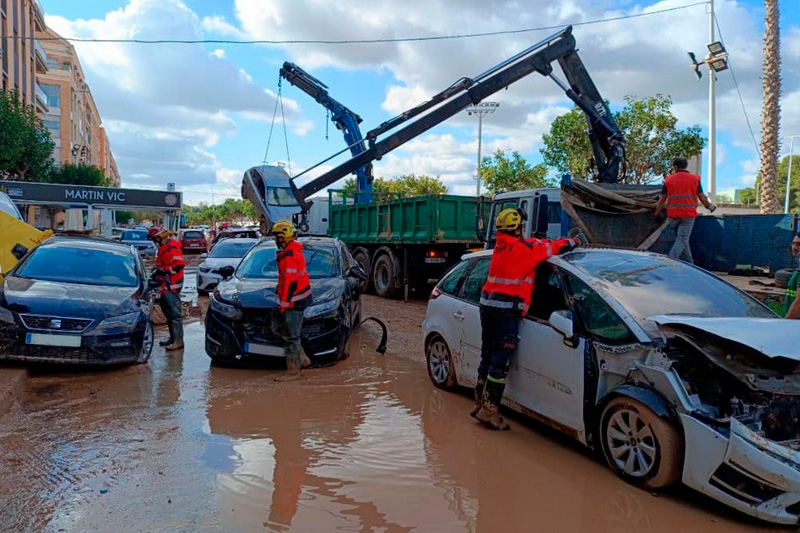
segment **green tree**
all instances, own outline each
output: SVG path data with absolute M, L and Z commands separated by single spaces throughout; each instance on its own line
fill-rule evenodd
M 373 180 L 373 193 L 377 195 L 388 193 L 407 197 L 429 195 L 447 194 L 448 188 L 441 181 L 439 177 L 432 177 L 425 175 L 418 176 L 413 174 L 408 174 L 393 179 L 377 178 Z M 356 178 L 348 178 L 341 190 L 350 198 L 356 193 Z
M 756 205 L 757 201 L 757 193 L 755 187 L 744 188 L 740 193 L 740 202 L 745 205 Z
M 123 225 L 128 223 L 134 219 L 134 213 L 129 211 L 117 211 L 115 216 L 117 224 Z
M 791 159 L 791 174 L 789 211 L 792 213 L 800 213 L 800 154 L 795 154 Z M 789 156 L 785 156 L 777 165 L 777 181 L 776 200 L 780 206 L 778 211 L 782 213 L 785 205 L 786 186 L 789 170 Z M 761 186 L 762 173 L 760 171 L 756 179 L 756 183 L 753 189 L 753 195 Z
M 98 167 L 93 165 L 82 164 L 74 165 L 69 163 L 59 167 L 52 167 L 45 177 L 44 181 L 49 183 L 74 185 L 97 186 L 109 186 L 110 180 L 105 174 L 103 170 Z
M 531 165 L 517 151 L 513 151 L 509 157 L 503 150 L 498 149 L 494 154 L 483 158 L 480 170 L 481 178 L 488 190 L 493 193 L 545 187 L 549 185 L 547 178 L 547 169 L 543 164 Z
M 670 171 L 672 159 L 677 156 L 691 157 L 700 154 L 706 141 L 697 125 L 682 130 L 677 127 L 677 119 L 671 112 L 672 101 L 670 96 L 660 95 L 642 98 L 631 96 L 625 97 L 626 105 L 622 110 L 613 114 L 615 120 L 625 135 L 627 166 L 626 183 L 642 184 L 661 179 Z M 587 127 L 585 115 L 576 107 L 567 114 L 557 117 L 551 126 L 550 132 L 543 136 L 544 145 L 541 151 L 545 164 L 563 173 L 569 173 L 574 177 L 587 179 L 592 176 L 593 155 L 586 131 Z
M 23 181 L 43 181 L 52 163 L 52 153 L 54 146 L 49 130 L 43 126 L 33 107 L 25 104 L 16 92 L 0 91 L 0 178 Z

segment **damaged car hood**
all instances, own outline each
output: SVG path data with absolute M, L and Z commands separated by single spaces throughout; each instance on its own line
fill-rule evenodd
M 277 280 L 251 279 L 243 279 L 235 278 L 221 282 L 217 288 L 222 299 L 246 309 L 266 309 L 277 308 L 279 304 L 277 293 Z M 310 279 L 313 306 L 315 305 L 338 298 L 342 295 L 345 289 L 345 284 L 344 280 L 337 278 Z
M 752 389 L 784 394 L 800 394 L 800 346 L 797 322 L 781 319 L 702 317 L 675 315 L 663 315 L 647 318 L 658 326 L 659 330 L 668 338 L 677 337 L 686 341 L 716 364 L 729 372 Z

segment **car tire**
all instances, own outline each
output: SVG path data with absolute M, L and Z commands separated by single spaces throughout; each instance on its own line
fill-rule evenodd
M 389 253 L 384 253 L 378 257 L 374 264 L 373 273 L 373 281 L 376 294 L 380 297 L 390 299 L 396 298 L 400 292 L 395 282 L 396 274 L 396 266 L 393 256 Z
M 152 352 L 155 341 L 154 336 L 154 328 L 148 316 L 142 343 L 139 355 L 136 361 L 136 364 L 142 364 L 147 363 Z
M 451 390 L 457 387 L 457 379 L 453 359 L 447 343 L 441 336 L 437 334 L 431 337 L 426 344 L 426 364 L 428 371 L 429 377 L 434 385 L 438 388 L 445 390 Z
M 352 253 L 353 258 L 361 267 L 367 275 L 367 280 L 364 282 L 363 293 L 372 294 L 374 291 L 374 286 L 371 266 L 368 251 L 363 248 L 356 248 Z
M 623 479 L 633 485 L 650 490 L 660 489 L 671 485 L 680 480 L 683 464 L 683 438 L 678 428 L 664 418 L 658 415 L 642 403 L 627 397 L 620 396 L 613 399 L 607 404 L 602 413 L 600 429 L 602 451 L 609 466 Z
M 774 277 L 775 281 L 775 286 L 778 288 L 787 288 L 790 280 L 793 274 L 794 274 L 794 270 L 790 269 L 781 269 L 776 272 Z

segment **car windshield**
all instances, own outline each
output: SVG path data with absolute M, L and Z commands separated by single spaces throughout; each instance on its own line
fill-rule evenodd
M 125 231 L 122 235 L 121 240 L 128 241 L 147 241 L 147 232 L 143 231 Z
M 208 255 L 209 258 L 242 258 L 251 249 L 255 242 L 250 241 L 241 241 L 237 239 L 228 239 L 217 244 Z
M 120 287 L 133 287 L 139 284 L 134 256 L 83 247 L 44 246 L 34 250 L 15 275 L 24 278 L 44 281 Z
M 709 273 L 685 263 L 653 255 L 595 251 L 588 253 L 575 253 L 568 255 L 565 259 L 599 281 L 600 285 L 630 313 L 632 317 L 642 324 L 647 317 L 670 314 L 721 317 L 777 318 L 775 314 L 750 296 Z
M 273 247 L 260 247 L 247 255 L 237 270 L 237 277 L 244 279 L 278 279 L 276 254 L 277 249 Z M 307 265 L 308 274 L 311 279 L 331 278 L 337 276 L 338 263 L 334 248 L 317 246 L 304 246 L 303 252 Z
M 203 239 L 205 238 L 202 232 L 198 231 L 187 231 L 182 235 L 186 239 Z
M 267 204 L 273 206 L 293 206 L 297 205 L 297 201 L 290 187 L 267 187 Z

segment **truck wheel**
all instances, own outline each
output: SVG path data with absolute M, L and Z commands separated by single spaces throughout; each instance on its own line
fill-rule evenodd
M 780 269 L 775 274 L 775 286 L 778 288 L 787 288 L 790 280 L 794 272 L 792 269 Z
M 388 253 L 384 253 L 378 257 L 375 262 L 372 276 L 376 293 L 379 297 L 392 299 L 398 297 L 399 289 L 395 281 L 397 274 L 393 257 Z
M 370 294 L 374 292 L 374 286 L 371 266 L 369 258 L 369 254 L 367 250 L 363 248 L 356 248 L 353 252 L 353 258 L 361 267 L 367 275 L 367 280 L 364 285 L 363 293 L 368 293 Z

